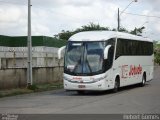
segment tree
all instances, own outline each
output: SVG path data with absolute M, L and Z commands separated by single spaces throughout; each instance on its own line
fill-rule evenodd
M 155 62 L 156 63 L 160 65 L 160 45 L 159 44 L 155 44 L 154 49 Z
M 119 32 L 122 32 L 129 33 L 129 32 L 126 28 L 120 27 Z
M 61 33 L 57 34 L 59 35 L 55 35 L 53 36 L 58 36 L 59 40 L 60 39 L 68 40 L 73 34 L 79 33 L 77 32 L 88 31 L 103 30 L 109 30 L 109 27 L 102 27 L 98 24 L 95 24 L 91 22 L 92 23 L 90 23 L 87 25 L 81 26 L 81 28 L 77 28 L 76 30 L 72 31 L 68 31 L 62 30 Z
M 102 27 L 98 24 L 95 24 L 91 22 L 90 24 L 83 26 L 82 25 L 81 31 L 86 31 L 99 30 L 109 30 L 109 28 L 107 27 Z
M 53 35 L 60 39 L 68 40 L 72 35 L 78 33 L 78 32 L 89 31 L 103 30 L 110 31 L 116 31 L 116 30 L 115 28 L 111 29 L 108 27 L 103 27 L 98 24 L 95 24 L 91 22 L 92 23 L 89 23 L 88 25 L 80 26 L 82 27 L 78 28 L 77 29 L 72 31 L 68 31 L 62 30 L 61 33 L 57 34 L 59 35 Z M 136 28 L 136 26 L 134 30 L 130 31 L 129 31 L 125 28 L 121 27 L 119 31 L 120 32 L 130 33 L 135 35 L 139 35 L 141 36 L 143 32 L 143 30 L 146 28 L 144 27 Z
M 134 27 L 136 28 L 129 33 L 136 35 L 141 36 L 142 36 L 143 30 L 145 29 L 144 25 L 143 27 L 138 28 Z
M 55 36 L 58 36 L 59 39 L 68 40 L 69 38 L 70 37 L 74 34 L 76 33 L 72 31 L 68 31 L 62 30 L 62 32 Z

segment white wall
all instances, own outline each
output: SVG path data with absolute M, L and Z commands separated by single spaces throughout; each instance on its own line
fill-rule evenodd
M 3 68 L 27 68 L 27 54 L 28 56 L 27 48 L 25 47 L 0 47 L 0 69 Z M 33 59 L 32 63 L 33 67 L 51 67 L 58 66 L 57 52 L 58 48 L 50 47 L 46 47 L 42 46 L 40 47 L 33 47 L 32 50 L 32 59 Z M 63 60 L 61 60 L 61 64 L 59 65 L 63 66 Z

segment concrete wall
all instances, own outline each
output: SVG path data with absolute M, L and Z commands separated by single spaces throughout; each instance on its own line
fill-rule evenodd
M 14 88 L 25 87 L 27 84 L 27 69 L 25 68 L 10 68 L 8 69 L 0 70 L 0 89 L 7 89 Z M 33 68 L 33 83 L 40 84 L 47 83 L 51 83 L 63 81 L 62 80 L 63 67 L 46 67 L 42 68 L 38 67 L 40 68 Z
M 0 47 L 0 89 L 5 89 L 14 88 L 23 87 L 27 85 L 27 50 L 25 47 L 19 48 L 21 47 L 16 48 L 6 47 Z M 57 58 L 57 52 L 58 48 L 37 47 L 32 49 L 32 55 L 33 59 L 32 63 L 33 67 L 33 83 L 40 84 L 47 83 L 51 83 L 59 81 L 62 81 L 63 65 L 63 59 L 59 61 Z
M 15 68 L 27 68 L 27 56 L 28 58 L 27 48 L 25 47 L 0 47 L 0 69 Z M 57 52 L 58 48 L 45 47 L 41 46 L 43 47 L 33 47 L 32 50 L 32 59 L 33 57 L 32 66 L 35 67 L 53 67 L 58 66 L 58 62 L 59 62 L 57 58 Z M 63 60 L 61 60 L 60 65 L 63 66 Z

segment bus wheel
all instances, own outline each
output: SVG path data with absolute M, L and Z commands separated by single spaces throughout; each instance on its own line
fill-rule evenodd
M 80 95 L 82 95 L 86 92 L 82 90 L 78 90 L 77 93 Z
M 144 72 L 142 79 L 142 81 L 140 85 L 141 87 L 145 86 L 146 80 L 146 74 Z
M 113 91 L 114 93 L 118 92 L 119 87 L 120 83 L 118 82 L 120 82 L 119 77 L 116 77 L 116 78 Z

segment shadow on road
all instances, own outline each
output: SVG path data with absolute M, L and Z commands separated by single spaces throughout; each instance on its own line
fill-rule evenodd
M 115 94 L 112 90 L 100 91 L 86 91 L 82 94 L 78 94 L 77 91 L 65 91 L 65 90 L 55 93 L 50 93 L 58 96 L 99 96 L 106 95 L 110 95 L 114 94 L 112 95 L 120 94 L 124 92 L 126 92 L 130 90 L 138 89 L 139 88 L 144 88 L 139 86 L 141 85 L 137 84 L 136 85 L 132 85 L 120 88 L 119 87 L 119 91 L 116 93 Z M 147 84 L 143 87 L 148 87 L 152 84 L 149 83 L 145 83 Z

